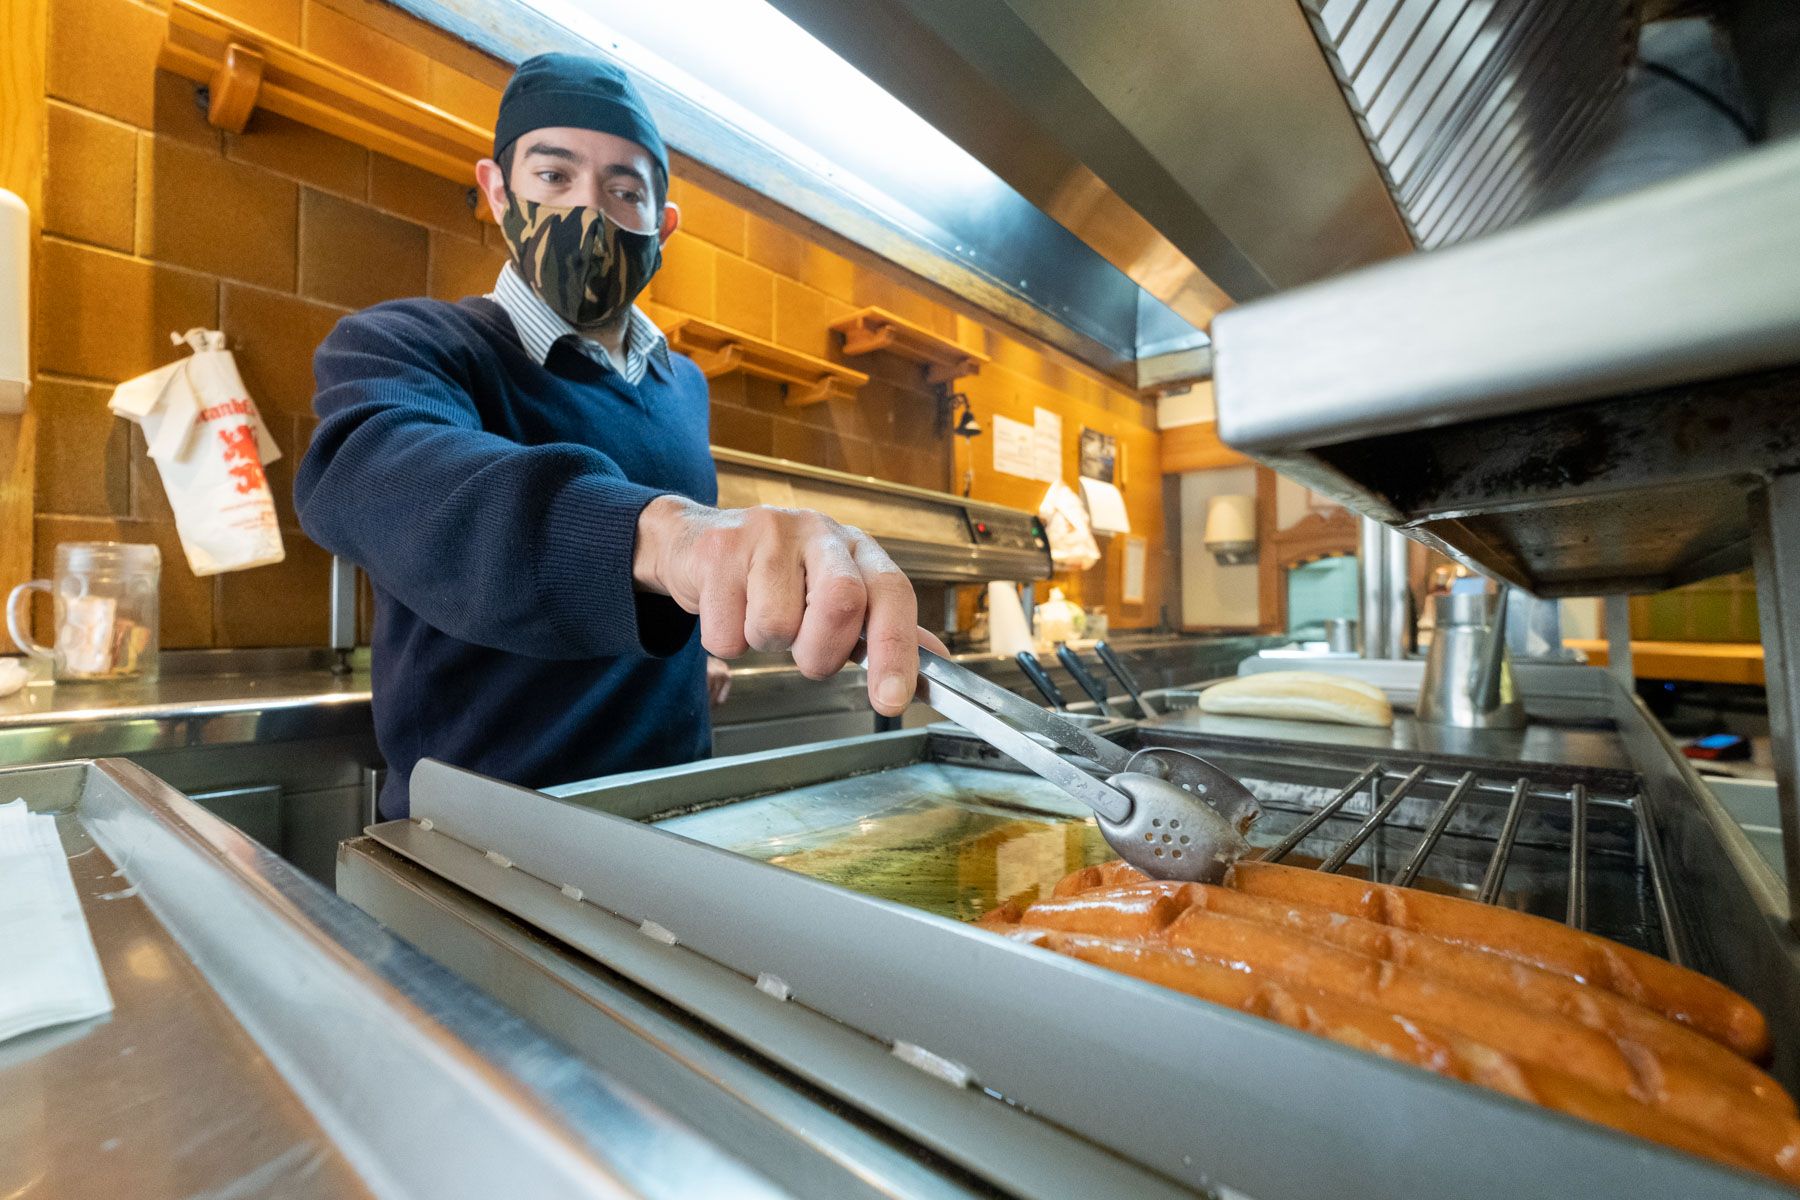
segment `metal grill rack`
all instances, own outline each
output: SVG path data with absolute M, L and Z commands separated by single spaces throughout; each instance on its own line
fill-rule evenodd
M 1676 915 L 1675 894 L 1636 775 L 1625 770 L 1453 759 L 1445 756 L 1390 754 L 1371 759 L 1336 748 L 1206 737 L 1171 741 L 1154 730 L 1146 740 L 1201 754 L 1241 779 L 1258 796 L 1265 813 L 1249 835 L 1264 859 L 1432 890 L 1554 918 L 1686 965 L 1696 965 Z M 1017 772 L 1016 765 L 960 730 L 945 726 L 930 731 L 937 753 L 945 760 Z
M 1598 781 L 1516 767 L 1501 770 L 1462 767 L 1388 757 L 1354 769 L 1324 768 L 1347 781 L 1333 789 L 1316 779 L 1263 778 L 1272 762 L 1231 762 L 1264 803 L 1266 815 L 1253 835 L 1265 860 L 1343 872 L 1398 886 L 1422 886 L 1548 916 L 1684 962 L 1666 866 L 1645 827 L 1648 816 L 1634 787 L 1619 787 L 1619 773 L 1606 771 Z

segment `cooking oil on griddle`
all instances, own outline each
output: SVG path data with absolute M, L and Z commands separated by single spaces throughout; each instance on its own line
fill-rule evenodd
M 1006 900 L 1031 901 L 1047 895 L 1054 883 L 1073 870 L 1116 857 L 1085 810 L 1036 777 L 961 767 L 919 764 L 761 797 L 657 823 L 666 829 L 820 880 L 952 918 L 971 921 Z

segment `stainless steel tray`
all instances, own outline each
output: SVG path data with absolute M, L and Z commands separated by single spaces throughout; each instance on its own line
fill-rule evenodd
M 804 1041 L 772 1042 L 753 1026 L 774 996 L 938 1069 L 948 1110 L 979 1088 L 1008 1113 L 1030 1112 L 1034 1131 L 1056 1131 L 1186 1187 L 1276 1196 L 1429 1196 L 1781 1194 L 1772 1184 L 974 930 L 959 921 L 763 862 L 678 832 L 752 848 L 790 840 L 804 853 L 880 827 L 896 806 L 914 820 L 928 780 L 946 783 L 965 809 L 973 792 L 1025 829 L 955 843 L 972 876 L 996 877 L 1008 848 L 1034 839 L 1044 879 L 1080 855 L 1065 806 L 961 740 L 908 731 L 622 779 L 557 799 L 426 762 L 414 780 L 414 820 L 373 827 L 372 839 L 460 888 L 559 938 L 675 1006 L 689 1007 L 681 969 L 707 963 L 738 978 L 741 1001 L 703 1007 L 710 1024 L 979 1176 L 1006 1187 L 1025 1152 L 1015 1131 L 939 1121 L 880 1092 Z M 1493 862 L 1494 826 L 1514 828 L 1500 861 L 1501 890 L 1554 905 L 1585 894 L 1587 921 L 1652 946 L 1681 919 L 1657 903 L 1667 873 L 1642 857 L 1622 778 L 1601 773 L 1579 807 L 1571 783 L 1528 772 L 1524 799 L 1476 787 L 1438 839 L 1431 870 L 1463 860 Z M 1431 827 L 1450 776 L 1417 793 L 1418 810 L 1397 803 L 1344 862 L 1384 873 L 1402 828 Z M 1553 838 L 1558 822 L 1584 812 L 1583 874 L 1565 895 L 1542 881 L 1571 879 L 1569 837 Z M 1313 832 L 1370 824 L 1360 785 Z M 1293 818 L 1335 794 L 1323 776 L 1295 784 Z M 1486 855 L 1461 854 L 1462 843 L 1486 845 Z M 1421 1147 L 1454 1145 L 1456 1154 L 1421 1153 Z

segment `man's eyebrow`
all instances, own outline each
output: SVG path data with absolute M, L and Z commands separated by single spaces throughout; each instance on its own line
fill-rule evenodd
M 627 163 L 612 163 L 603 169 L 603 178 L 610 179 L 623 177 L 628 178 L 648 187 L 650 181 L 641 170 L 634 166 Z
M 574 163 L 580 163 L 580 156 L 570 149 L 552 144 L 539 142 L 529 146 L 526 151 L 526 156 L 542 156 Z

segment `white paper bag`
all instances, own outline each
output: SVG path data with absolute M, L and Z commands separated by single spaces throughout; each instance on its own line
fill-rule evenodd
M 219 331 L 194 329 L 171 338 L 192 348 L 194 354 L 117 386 L 108 406 L 113 412 L 140 425 L 171 505 L 188 563 L 197 577 L 280 562 L 285 557 L 273 500 L 263 469 L 282 454 L 265 428 Z
M 1065 571 L 1084 571 L 1100 561 L 1101 553 L 1092 532 L 1086 507 L 1076 492 L 1060 480 L 1051 485 L 1040 504 L 1039 515 L 1043 522 L 1055 568 Z

